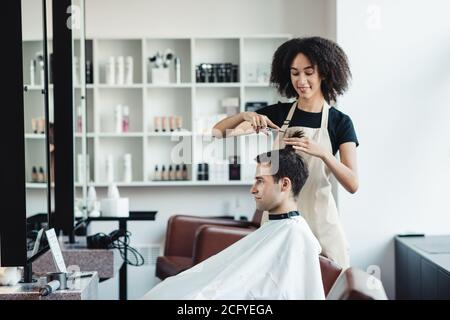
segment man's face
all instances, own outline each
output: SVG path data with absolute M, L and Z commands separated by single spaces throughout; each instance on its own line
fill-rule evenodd
M 270 167 L 271 165 L 267 163 L 262 163 L 257 165 L 255 177 L 255 181 L 251 189 L 251 192 L 255 199 L 256 205 L 256 209 L 264 211 L 271 211 L 271 209 L 276 208 L 283 200 L 283 196 L 281 192 L 281 187 L 280 183 L 274 183 L 273 175 L 267 174 L 271 172 Z

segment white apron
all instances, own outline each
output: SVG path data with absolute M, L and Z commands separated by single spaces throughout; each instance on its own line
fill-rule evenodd
M 309 172 L 309 176 L 298 198 L 298 209 L 309 225 L 314 234 L 318 239 L 322 248 L 322 254 L 336 262 L 345 269 L 349 267 L 349 259 L 348 246 L 343 229 L 339 220 L 337 207 L 332 193 L 331 176 L 331 171 L 320 158 L 298 151 L 307 164 Z M 328 152 L 332 153 L 332 147 L 331 142 L 327 128 L 329 111 L 329 105 L 325 101 L 322 112 L 322 119 L 320 128 L 298 127 L 289 127 L 290 122 L 297 107 L 297 101 L 292 106 L 278 136 L 275 140 L 274 149 L 285 148 L 283 137 L 291 137 L 295 131 L 302 130 L 307 137 L 324 147 Z M 262 219 L 262 224 L 267 221 L 268 214 L 265 212 Z

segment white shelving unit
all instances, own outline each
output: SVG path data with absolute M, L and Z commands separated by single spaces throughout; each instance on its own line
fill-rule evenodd
M 202 181 L 197 180 L 197 164 L 219 160 L 227 160 L 230 155 L 245 157 L 267 150 L 267 144 L 260 144 L 261 136 L 232 138 L 213 140 L 207 130 L 227 111 L 221 105 L 221 98 L 239 97 L 239 110 L 244 112 L 246 103 L 252 101 L 264 101 L 271 105 L 281 99 L 275 89 L 269 86 L 268 75 L 273 54 L 278 46 L 289 39 L 291 35 L 256 35 L 254 36 L 213 38 L 209 37 L 108 39 L 101 38 L 88 40 L 92 49 L 93 73 L 94 84 L 87 84 L 87 146 L 90 164 L 90 176 L 98 187 L 106 187 L 106 157 L 111 154 L 114 160 L 115 180 L 118 186 L 127 187 L 202 186 L 222 186 L 249 185 L 253 183 L 252 175 L 243 176 L 245 165 L 241 167 L 241 181 L 216 180 Z M 27 146 L 44 142 L 44 135 L 31 133 L 31 118 L 39 116 L 39 112 L 32 108 L 33 102 L 43 98 L 39 82 L 33 86 L 27 85 L 30 79 L 28 69 L 30 59 L 34 58 L 36 46 L 33 41 L 25 42 L 25 50 L 29 51 L 24 57 L 24 79 L 29 90 L 25 93 L 26 107 L 25 127 Z M 238 82 L 226 83 L 196 83 L 196 66 L 202 63 L 231 63 L 239 66 Z M 151 68 L 148 58 L 157 52 L 164 53 L 168 47 L 172 49 L 174 56 L 181 59 L 181 82 L 176 84 L 174 62 L 169 67 L 169 84 L 153 83 Z M 133 83 L 125 85 L 112 85 L 106 83 L 106 67 L 110 56 L 133 56 Z M 153 181 L 152 174 L 156 164 L 161 171 L 161 165 L 176 165 L 182 162 L 188 165 L 188 181 Z M 114 109 L 117 104 L 128 105 L 130 113 L 130 126 L 128 133 L 114 133 Z M 154 132 L 154 117 L 182 116 L 183 122 L 182 131 L 166 132 Z M 126 152 L 132 154 L 132 183 L 123 183 L 123 156 Z M 81 153 L 81 134 L 76 132 L 75 153 Z M 75 86 L 76 101 L 79 101 L 79 86 Z M 33 165 L 30 160 L 27 164 L 27 176 Z M 39 188 L 38 184 L 26 184 L 30 188 Z M 75 182 L 77 179 L 77 165 L 75 165 Z

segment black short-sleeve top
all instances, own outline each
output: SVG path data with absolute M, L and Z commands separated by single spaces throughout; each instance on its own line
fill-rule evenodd
M 353 124 L 352 120 L 349 116 L 338 110 L 334 107 L 330 107 L 329 111 L 328 126 L 327 127 L 331 142 L 333 151 L 333 155 L 335 155 L 339 149 L 340 145 L 347 142 L 355 142 L 357 147 L 359 144 Z M 293 103 L 280 103 L 264 107 L 256 111 L 258 113 L 266 116 L 275 124 L 280 127 L 281 127 L 288 114 L 288 113 Z M 321 124 L 322 112 L 317 113 L 307 112 L 297 108 L 288 127 L 297 126 L 315 128 L 319 128 Z

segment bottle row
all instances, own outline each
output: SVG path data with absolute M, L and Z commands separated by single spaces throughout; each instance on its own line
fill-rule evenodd
M 30 67 L 29 82 L 31 86 L 38 85 L 43 85 L 45 80 L 45 74 L 44 55 L 40 52 L 35 52 L 35 59 L 30 60 Z M 93 65 L 91 60 L 87 59 L 85 62 L 85 71 L 86 83 L 91 84 L 93 83 Z M 80 69 L 78 57 L 74 56 L 73 59 L 73 67 L 74 85 L 80 85 Z M 53 56 L 53 52 L 49 56 L 49 83 L 53 83 L 53 63 L 54 59 Z M 38 82 L 36 79 L 36 74 L 39 70 L 38 76 L 39 75 Z
M 132 56 L 117 56 L 119 57 L 110 56 L 107 63 L 105 68 L 106 72 L 105 77 L 107 85 L 129 85 L 133 84 L 133 79 L 134 61 Z
M 32 169 L 31 182 L 36 183 L 43 183 L 47 181 L 46 175 L 42 166 L 39 167 L 39 171 L 38 171 L 36 166 L 33 166 Z
M 197 164 L 197 181 L 237 181 L 241 180 L 241 165 L 239 162 L 239 156 L 233 156 L 229 158 L 229 163 L 201 163 Z
M 169 165 L 167 171 L 166 169 L 166 165 L 162 165 L 160 171 L 158 165 L 155 166 L 153 177 L 153 181 L 175 181 L 188 180 L 188 176 L 187 165 L 185 164 L 178 164 L 174 165 Z
M 238 82 L 239 80 L 238 78 L 239 66 L 231 63 L 202 63 L 196 66 L 196 82 L 201 83 L 213 83 L 234 82 Z
M 169 130 L 172 132 L 176 130 L 181 131 L 183 123 L 183 118 L 180 116 L 170 116 L 166 117 L 166 116 L 161 117 L 157 116 L 158 117 L 154 117 L 154 131 L 157 132 L 165 132 Z
M 32 132 L 35 134 L 39 134 L 37 133 L 44 134 L 45 132 L 45 127 L 46 125 L 45 118 L 33 118 L 32 120 L 31 118 L 31 122 Z

